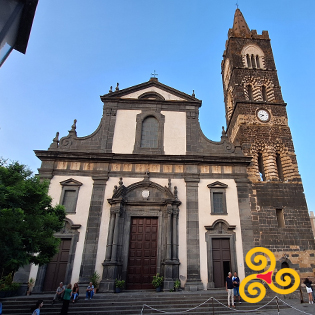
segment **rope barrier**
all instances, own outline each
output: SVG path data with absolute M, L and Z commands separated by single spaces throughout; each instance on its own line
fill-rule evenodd
M 170 312 L 156 309 L 146 304 L 143 304 L 140 315 L 143 315 L 144 309 L 146 307 L 154 311 L 165 314 L 180 314 L 187 313 L 191 311 L 196 309 L 205 304 L 210 300 L 212 301 L 212 309 L 213 307 L 213 302 L 214 300 L 219 304 L 230 310 L 234 310 L 236 312 L 246 312 L 246 313 L 259 311 L 260 310 L 268 305 L 276 299 L 278 315 L 280 312 L 278 300 L 280 301 L 287 306 L 301 313 L 308 315 L 312 315 L 312 314 L 305 312 L 294 307 L 276 296 L 270 300 L 270 301 L 263 305 L 255 309 L 251 310 L 239 310 L 234 308 L 232 309 L 213 297 L 211 297 L 198 305 L 192 308 L 185 310 L 173 312 Z
M 311 315 L 313 314 L 307 313 L 292 306 L 279 298 L 280 301 L 291 308 L 301 313 L 309 315 Z

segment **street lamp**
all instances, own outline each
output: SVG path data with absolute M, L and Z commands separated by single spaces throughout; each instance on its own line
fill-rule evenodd
M 25 54 L 30 33 L 36 8 L 39 0 L 0 0 L 0 68 L 13 49 Z

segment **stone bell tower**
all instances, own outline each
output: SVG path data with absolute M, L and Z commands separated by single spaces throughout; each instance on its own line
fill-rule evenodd
M 256 30 L 250 30 L 240 10 L 236 9 L 234 19 L 233 28 L 229 30 L 222 62 L 222 74 L 228 138 L 233 143 L 239 143 L 245 155 L 252 157 L 252 161 L 248 168 L 248 177 L 252 185 L 251 206 L 252 221 L 254 229 L 254 245 L 267 247 L 275 253 L 278 262 L 277 269 L 285 262 L 291 267 L 312 273 L 311 263 L 314 263 L 314 251 L 315 247 L 302 182 L 299 172 L 286 110 L 286 104 L 283 100 L 268 32 L 264 30 L 260 36 Z M 302 255 L 305 261 L 300 265 Z

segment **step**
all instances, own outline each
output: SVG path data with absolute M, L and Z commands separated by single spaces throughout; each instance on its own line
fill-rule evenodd
M 142 308 L 144 309 L 143 315 L 158 314 L 158 312 L 147 307 L 143 307 L 144 304 L 161 311 L 161 310 L 182 314 L 189 309 L 196 307 L 196 309 L 189 311 L 189 314 L 199 315 L 212 314 L 213 310 L 217 314 L 230 314 L 231 310 L 225 307 L 227 300 L 227 295 L 223 292 L 215 292 L 203 291 L 192 293 L 183 291 L 181 292 L 169 292 L 159 293 L 153 292 L 147 293 L 137 292 L 135 293 L 125 292 L 118 294 L 96 294 L 92 300 L 85 300 L 81 297 L 77 303 L 70 302 L 69 310 L 68 314 L 72 314 L 83 315 L 87 314 L 92 315 L 114 315 L 112 314 L 131 315 L 140 314 Z M 8 314 L 23 315 L 30 314 L 30 308 L 35 304 L 38 299 L 43 299 L 45 302 L 40 314 L 55 315 L 59 314 L 62 306 L 62 302 L 58 302 L 51 306 L 52 297 L 49 295 L 33 295 L 25 297 L 12 297 L 3 300 L 3 314 Z M 238 310 L 248 311 L 253 309 L 253 304 L 243 302 L 242 304 L 236 304 Z M 270 299 L 265 298 L 263 302 L 257 303 L 254 308 L 265 305 Z M 272 305 L 269 305 L 263 309 L 276 309 L 276 304 L 273 300 Z M 212 300 L 206 301 L 212 296 L 224 305 L 220 305 L 214 299 L 212 307 Z M 286 308 L 281 305 L 281 309 Z

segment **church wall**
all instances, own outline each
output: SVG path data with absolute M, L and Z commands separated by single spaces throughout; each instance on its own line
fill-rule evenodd
M 67 176 L 55 176 L 50 180 L 49 194 L 53 199 L 53 204 L 57 204 L 60 203 L 60 198 L 62 190 L 62 187 L 59 182 L 72 178 L 82 183 L 79 192 L 77 201 L 76 214 L 67 214 L 67 218 L 69 218 L 75 224 L 80 224 L 81 226 L 78 231 L 80 234 L 76 249 L 72 272 L 71 283 L 78 282 L 83 250 L 88 216 L 93 185 L 93 181 L 91 177 L 83 176 Z
M 236 246 L 236 254 L 239 278 L 244 279 L 245 275 L 244 268 L 243 250 L 239 211 L 237 191 L 236 184 L 234 179 L 216 179 L 213 178 L 209 179 L 201 179 L 199 185 L 199 218 L 200 240 L 200 261 L 201 279 L 204 285 L 204 289 L 207 289 L 208 276 L 207 265 L 207 246 L 205 237 L 206 231 L 205 226 L 211 226 L 217 219 L 222 219 L 226 221 L 231 225 L 235 225 L 236 241 L 235 248 Z M 211 215 L 210 189 L 206 186 L 217 181 L 219 181 L 229 186 L 226 190 L 226 199 L 227 215 Z M 231 270 L 233 273 L 235 270 Z
M 115 153 L 132 154 L 134 149 L 135 138 L 136 132 L 136 116 L 142 112 L 138 110 L 117 110 L 115 127 L 113 141 L 112 152 Z
M 162 111 L 161 114 L 165 115 L 164 136 L 164 150 L 165 154 L 174 155 L 186 155 L 186 112 Z

